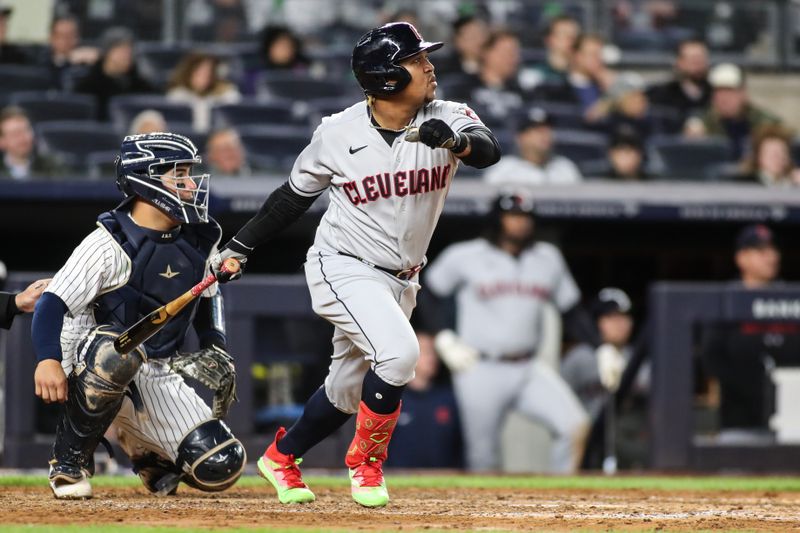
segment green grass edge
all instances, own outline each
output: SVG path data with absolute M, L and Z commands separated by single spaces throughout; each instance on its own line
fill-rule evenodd
M 800 477 L 688 476 L 531 476 L 511 475 L 507 476 L 459 475 L 394 475 L 387 473 L 387 482 L 391 487 L 404 488 L 427 488 L 431 489 L 452 488 L 486 489 L 491 490 L 539 489 L 592 490 L 652 490 L 675 491 L 739 491 L 800 492 Z M 37 475 L 0 475 L 0 487 L 18 487 L 47 486 L 46 476 Z M 94 487 L 137 487 L 141 484 L 136 476 L 97 476 L 92 479 Z M 343 476 L 304 476 L 311 487 L 348 487 L 347 477 Z M 265 492 L 273 490 L 258 476 L 245 476 L 234 486 L 244 488 L 263 487 Z

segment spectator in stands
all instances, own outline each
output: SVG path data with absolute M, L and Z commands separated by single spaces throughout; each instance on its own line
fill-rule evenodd
M 14 106 L 9 106 L 0 111 L 0 149 L 3 153 L 0 162 L 0 180 L 4 179 L 23 180 L 34 178 L 50 178 L 60 176 L 64 171 L 52 159 L 36 154 L 34 132 L 29 119 L 21 108 Z
M 210 172 L 214 177 L 239 177 L 251 175 L 251 171 L 247 163 L 245 150 L 237 131 L 231 128 L 214 131 L 209 137 L 206 144 L 206 156 L 205 160 L 209 166 Z
M 711 377 L 712 405 L 717 398 L 719 405 L 719 443 L 768 444 L 775 440 L 768 423 L 773 410 L 769 397 L 773 392 L 769 371 L 774 365 L 788 364 L 797 365 L 798 350 L 785 322 L 774 324 L 767 322 L 724 322 L 710 325 L 704 330 L 701 352 L 706 372 Z M 751 290 L 763 289 L 776 285 L 779 274 L 781 255 L 775 243 L 772 231 L 764 224 L 746 226 L 737 234 L 735 260 L 741 278 L 731 286 Z
M 14 9 L 5 2 L 0 0 L 0 64 L 23 64 L 29 62 L 30 59 L 23 49 L 15 45 L 6 43 L 8 23 Z
M 553 154 L 554 143 L 551 117 L 541 108 L 532 108 L 519 126 L 515 140 L 519 155 L 504 155 L 499 162 L 488 170 L 485 175 L 485 181 L 491 185 L 510 185 L 573 184 L 582 181 L 582 176 L 576 165 L 565 157 Z
M 168 125 L 164 116 L 161 112 L 152 109 L 148 109 L 140 112 L 132 119 L 128 133 L 130 135 L 135 135 L 169 131 Z
M 76 92 L 91 94 L 95 96 L 97 103 L 99 120 L 107 120 L 109 115 L 108 106 L 109 102 L 112 97 L 124 94 L 154 92 L 153 86 L 140 75 L 133 60 L 134 46 L 133 34 L 125 28 L 117 27 L 106 30 L 101 39 L 101 52 L 100 57 L 86 76 L 78 82 L 75 88 Z
M 268 25 L 261 30 L 259 50 L 259 60 L 260 64 L 246 72 L 242 83 L 243 93 L 250 95 L 256 94 L 259 78 L 263 73 L 279 71 L 287 72 L 304 73 L 309 71 L 311 63 L 305 53 L 302 41 L 289 27 L 280 25 Z
M 607 100 L 599 102 L 594 107 L 589 118 L 591 122 L 605 122 L 608 131 L 613 132 L 622 129 L 630 130 L 642 140 L 645 144 L 650 136 L 657 132 L 657 125 L 650 108 L 650 104 L 644 90 L 645 86 L 643 78 L 636 72 L 625 72 L 617 75 L 609 88 Z M 608 115 L 604 117 L 606 109 L 602 102 L 608 102 Z
M 752 104 L 749 100 L 745 82 L 745 75 L 741 68 L 731 63 L 721 63 L 710 70 L 709 81 L 713 89 L 710 109 L 701 115 L 690 117 L 685 124 L 684 132 L 687 137 L 725 136 L 731 141 L 731 158 L 738 161 L 745 152 L 752 132 L 761 127 L 770 124 L 779 124 L 780 120 L 768 112 Z
M 440 364 L 434 346 L 434 338 L 429 332 L 417 331 L 417 337 L 420 348 L 420 355 L 415 370 L 415 376 L 408 384 L 403 397 L 403 412 L 398 420 L 389 451 L 387 466 L 398 468 L 463 468 L 463 444 L 457 404 L 452 386 L 448 381 L 443 382 L 439 377 Z
M 567 76 L 574 48 L 581 29 L 578 21 L 567 15 L 559 15 L 550 20 L 545 31 L 544 42 L 547 53 L 545 61 L 534 68 L 535 78 L 532 82 L 532 86 L 542 84 L 548 85 L 563 86 L 567 84 Z
M 623 181 L 640 181 L 649 178 L 645 172 L 644 149 L 642 141 L 635 132 L 621 127 L 612 137 L 609 147 L 608 156 L 609 173 L 607 177 Z
M 518 78 L 521 55 L 519 38 L 513 33 L 504 29 L 492 33 L 483 47 L 479 72 L 475 75 L 468 76 L 463 83 L 450 88 L 446 99 L 461 100 L 480 105 L 486 116 L 482 119 L 505 120 L 522 107 L 522 90 L 519 84 Z
M 613 345 L 623 357 L 618 361 L 611 361 L 611 367 L 606 367 L 609 363 L 601 360 L 599 351 L 584 342 L 575 346 L 564 355 L 561 365 L 561 375 L 570 386 L 593 421 L 601 415 L 607 401 L 613 401 L 614 396 L 608 391 L 616 392 L 624 370 L 633 357 L 634 349 L 632 338 L 634 327 L 631 301 L 627 294 L 619 288 L 608 287 L 601 290 L 594 299 L 590 307 L 596 325 L 603 343 Z M 617 408 L 615 429 L 617 434 L 615 449 L 620 468 L 646 467 L 648 450 L 646 440 L 647 402 L 650 386 L 650 366 L 646 363 L 638 369 L 631 389 Z
M 37 63 L 51 71 L 51 88 L 64 91 L 71 90 L 76 78 L 86 74 L 87 69 L 98 60 L 99 52 L 96 48 L 87 46 L 79 46 L 80 37 L 78 20 L 72 16 L 62 16 L 54 19 L 51 25 L 48 47 L 42 51 Z
M 29 285 L 24 291 L 17 293 L 0 292 L 0 329 L 10 329 L 15 316 L 24 313 L 28 313 L 33 311 L 36 303 L 43 292 L 48 286 L 50 279 L 40 279 Z
M 482 50 L 489 36 L 489 28 L 485 20 L 473 15 L 464 15 L 455 20 L 452 26 L 453 30 L 453 53 L 435 62 L 437 77 L 443 80 L 445 76 L 462 74 L 475 75 L 479 72 Z
M 533 92 L 535 98 L 549 101 L 571 103 L 577 104 L 587 120 L 595 120 L 597 116 L 602 114 L 597 112 L 595 105 L 604 106 L 602 100 L 613 81 L 615 77 L 614 73 L 606 67 L 602 57 L 602 51 L 605 43 L 601 36 L 590 34 L 583 34 L 576 40 L 565 85 L 542 85 Z
M 213 106 L 239 102 L 241 98 L 238 88 L 232 83 L 221 78 L 219 74 L 219 60 L 213 55 L 201 52 L 192 52 L 184 57 L 175 69 L 170 80 L 167 98 L 170 100 L 190 104 L 193 110 L 193 129 L 198 132 L 208 132 L 211 126 L 211 113 Z
M 748 158 L 744 164 L 744 171 L 742 179 L 769 186 L 800 186 L 800 171 L 792 159 L 791 148 L 792 134 L 782 126 L 770 125 L 757 130 L 753 137 L 752 147 Z
M 702 113 L 710 105 L 712 89 L 707 79 L 709 67 L 708 50 L 707 46 L 703 41 L 696 39 L 683 40 L 678 46 L 677 55 L 674 65 L 674 77 L 671 81 L 651 87 L 647 94 L 652 104 L 666 108 L 679 111 L 683 121 L 692 113 Z

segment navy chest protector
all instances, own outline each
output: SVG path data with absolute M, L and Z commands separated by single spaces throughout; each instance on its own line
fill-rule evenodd
M 191 288 L 206 276 L 206 262 L 213 248 L 221 236 L 221 229 L 213 219 L 205 224 L 185 224 L 169 232 L 161 232 L 139 227 L 130 217 L 127 210 L 116 210 L 101 214 L 97 222 L 107 230 L 120 245 L 130 259 L 131 271 L 126 284 L 96 298 L 94 314 L 97 324 L 113 324 L 125 329 L 147 314 L 174 299 Z M 182 345 L 188 328 L 194 316 L 197 299 L 144 344 L 148 358 L 160 358 L 172 356 Z

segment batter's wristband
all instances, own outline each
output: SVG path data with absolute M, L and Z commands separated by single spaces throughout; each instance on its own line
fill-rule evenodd
M 454 132 L 456 143 L 451 149 L 452 152 L 456 154 L 460 153 L 467 149 L 469 145 L 469 139 L 467 135 L 462 133 Z

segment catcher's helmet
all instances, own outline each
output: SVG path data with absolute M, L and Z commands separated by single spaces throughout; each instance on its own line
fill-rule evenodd
M 200 164 L 201 160 L 197 149 L 191 140 L 182 135 L 158 132 L 140 135 L 132 135 L 124 138 L 116 162 L 117 185 L 126 197 L 138 196 L 153 204 L 172 218 L 183 223 L 203 223 L 207 221 L 209 175 L 165 176 L 170 170 L 174 170 L 180 164 Z
M 442 47 L 442 42 L 425 42 L 415 27 L 407 22 L 395 22 L 370 30 L 359 39 L 353 51 L 351 65 L 357 81 L 367 95 L 389 95 L 399 93 L 411 82 L 411 76 L 407 70 L 399 65 L 401 61 L 424 51 L 432 52 Z

